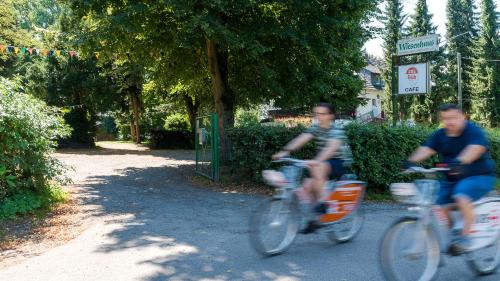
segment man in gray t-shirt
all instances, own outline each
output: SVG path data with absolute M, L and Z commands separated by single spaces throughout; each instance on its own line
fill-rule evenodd
M 309 161 L 308 166 L 311 178 L 305 180 L 303 184 L 303 188 L 310 197 L 314 209 L 320 214 L 326 210 L 324 202 L 320 202 L 323 198 L 323 187 L 329 178 L 338 178 L 346 172 L 346 167 L 352 163 L 352 157 L 350 148 L 344 131 L 342 127 L 334 124 L 334 115 L 331 106 L 325 103 L 319 103 L 313 109 L 314 117 L 317 122 L 300 135 L 285 145 L 281 151 L 272 156 L 274 160 L 288 156 L 293 151 L 302 147 L 310 141 L 314 139 L 317 150 L 317 154 L 315 158 Z M 316 220 L 312 220 L 301 233 L 312 233 L 319 225 Z

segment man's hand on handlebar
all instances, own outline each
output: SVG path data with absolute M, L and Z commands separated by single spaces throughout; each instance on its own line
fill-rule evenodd
M 273 155 L 272 158 L 274 160 L 278 160 L 282 158 L 287 157 L 291 154 L 290 153 L 289 151 L 279 151 L 279 152 Z

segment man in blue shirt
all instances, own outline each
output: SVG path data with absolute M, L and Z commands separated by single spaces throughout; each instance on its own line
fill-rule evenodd
M 460 237 L 452 242 L 459 251 L 466 251 L 471 244 L 469 237 L 474 219 L 472 202 L 479 199 L 493 189 L 496 181 L 495 172 L 495 165 L 489 153 L 489 144 L 482 129 L 472 123 L 467 121 L 461 109 L 452 104 L 445 104 L 439 108 L 440 119 L 444 127 L 434 132 L 410 157 L 408 161 L 415 163 L 423 161 L 437 153 L 443 162 L 448 163 L 450 170 L 442 182 L 436 204 L 445 205 L 456 203 L 464 218 L 464 226 Z M 450 218 L 448 211 L 451 206 L 445 208 Z

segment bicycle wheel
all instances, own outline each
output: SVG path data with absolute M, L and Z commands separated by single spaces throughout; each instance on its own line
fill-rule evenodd
M 466 257 L 467 259 L 467 263 L 474 272 L 479 275 L 486 275 L 494 273 L 498 269 L 500 262 L 500 237 L 498 237 L 493 244 L 483 248 L 467 253 Z
M 279 199 L 266 200 L 266 201 L 260 205 L 251 217 L 249 226 L 250 232 L 250 241 L 255 250 L 259 253 L 266 256 L 276 255 L 285 252 L 296 238 L 298 232 L 299 226 L 300 215 L 296 199 L 290 201 Z
M 364 213 L 361 207 L 351 213 L 349 217 L 345 217 L 342 221 L 331 226 L 331 229 L 327 233 L 328 238 L 332 241 L 340 243 L 344 243 L 349 241 L 353 239 L 359 232 L 363 225 L 364 221 Z
M 433 230 L 429 229 L 425 229 L 420 226 L 416 218 L 407 217 L 397 220 L 386 232 L 382 240 L 380 251 L 380 261 L 382 272 L 387 280 L 393 280 L 424 281 L 433 280 L 437 274 L 440 261 L 440 250 L 438 238 Z

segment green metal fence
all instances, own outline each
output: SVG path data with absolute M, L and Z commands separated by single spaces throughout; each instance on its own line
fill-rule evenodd
M 195 169 L 196 173 L 204 176 L 218 183 L 220 174 L 219 157 L 218 128 L 218 123 L 217 114 L 214 113 L 210 115 L 196 118 L 195 148 L 196 156 L 196 162 Z

